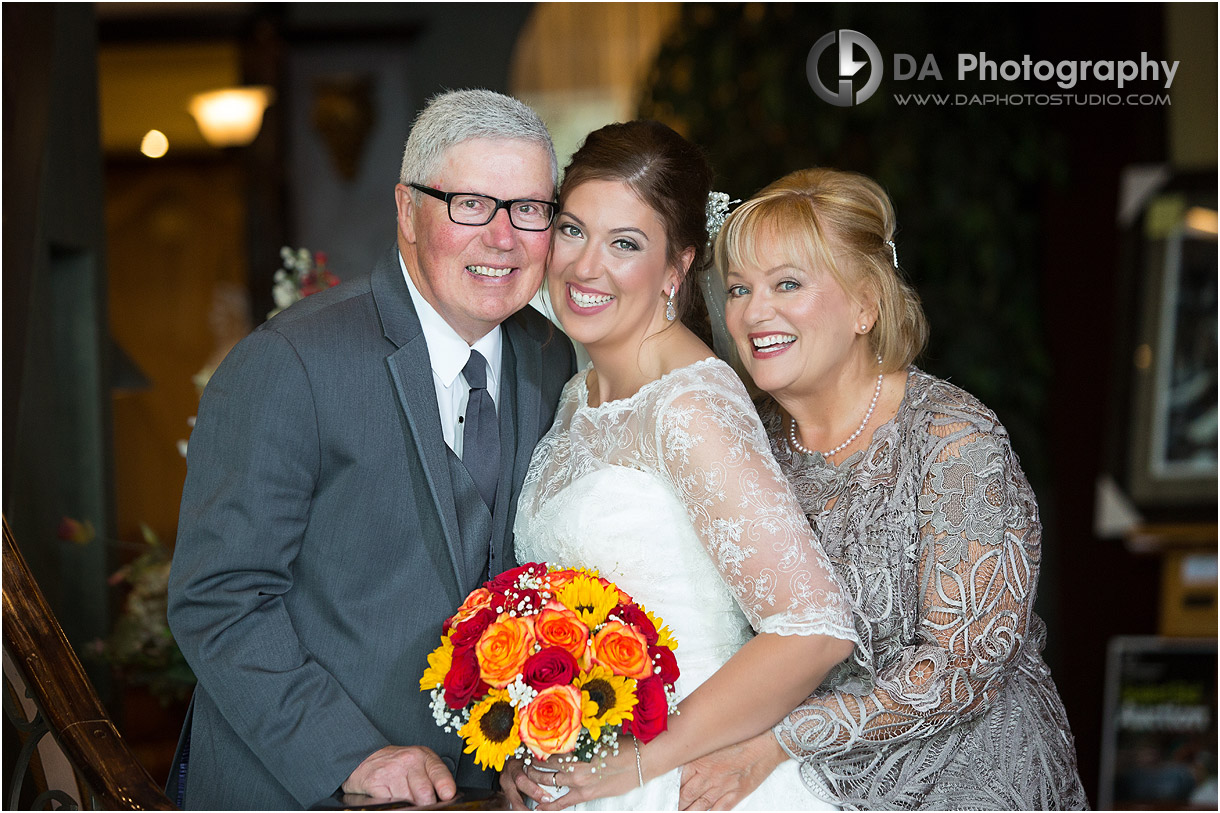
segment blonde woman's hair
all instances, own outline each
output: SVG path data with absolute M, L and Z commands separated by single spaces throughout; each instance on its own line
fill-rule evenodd
M 868 335 L 871 350 L 881 356 L 885 373 L 906 369 L 925 347 L 929 328 L 918 296 L 895 265 L 896 251 L 891 247 L 896 221 L 889 197 L 875 181 L 859 173 L 822 168 L 795 171 L 766 187 L 730 214 L 718 236 L 715 247 L 716 268 L 722 277 L 734 266 L 758 265 L 763 248 L 802 268 L 828 270 L 853 301 L 877 305 L 878 319 Z

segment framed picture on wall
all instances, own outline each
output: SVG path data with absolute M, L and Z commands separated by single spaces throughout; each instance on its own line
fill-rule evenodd
M 1133 361 L 1131 424 L 1129 428 L 1129 489 L 1136 503 L 1147 505 L 1184 505 L 1215 501 L 1217 488 L 1217 214 L 1214 188 L 1210 193 L 1171 188 L 1152 197 L 1145 205 L 1141 251 L 1141 281 L 1137 315 L 1138 335 Z

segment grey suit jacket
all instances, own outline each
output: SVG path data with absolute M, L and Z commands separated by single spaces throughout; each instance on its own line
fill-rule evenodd
M 494 517 L 470 487 L 451 478 L 425 341 L 393 248 L 368 276 L 309 297 L 254 331 L 229 354 L 205 388 L 192 436 L 169 593 L 170 627 L 199 680 L 183 733 L 170 798 L 184 785 L 186 807 L 216 809 L 306 808 L 329 797 L 365 757 L 385 745 L 425 745 L 438 752 L 463 786 L 490 786 L 494 777 L 474 766 L 457 736 L 438 729 L 418 685 L 429 652 L 439 644 L 441 624 L 473 589 L 489 564 L 493 575 L 514 564 L 511 534 L 518 496 L 534 445 L 550 426 L 561 388 L 574 371 L 574 354 L 568 339 L 529 307 L 506 321 L 500 402 L 502 467 Z

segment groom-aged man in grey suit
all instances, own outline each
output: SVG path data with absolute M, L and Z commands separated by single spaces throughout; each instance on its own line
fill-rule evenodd
M 198 680 L 167 791 L 189 809 L 284 809 L 316 806 L 343 792 L 422 803 L 451 799 L 457 787 L 492 787 L 494 776 L 476 767 L 457 736 L 439 729 L 419 685 L 428 653 L 440 643 L 441 624 L 479 583 L 513 565 L 512 530 L 518 496 L 534 445 L 550 426 L 562 386 L 575 370 L 571 342 L 526 304 L 542 282 L 556 194 L 556 158 L 546 127 L 529 107 L 500 94 L 480 90 L 448 92 L 433 99 L 413 124 L 396 189 L 398 242 L 366 277 L 309 297 L 262 325 L 232 351 L 207 385 L 193 431 L 169 592 L 170 626 Z

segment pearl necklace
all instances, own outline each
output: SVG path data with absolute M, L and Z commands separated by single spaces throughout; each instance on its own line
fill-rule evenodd
M 861 423 L 848 439 L 836 447 L 826 452 L 815 452 L 807 448 L 798 441 L 797 434 L 798 429 L 796 419 L 790 416 L 789 440 L 790 448 L 805 455 L 821 454 L 825 458 L 830 458 L 850 445 L 863 431 L 869 422 L 877 404 L 881 391 L 884 374 L 883 372 L 878 375 L 874 393 L 869 407 Z M 882 364 L 882 359 L 878 354 L 877 359 L 878 364 Z

